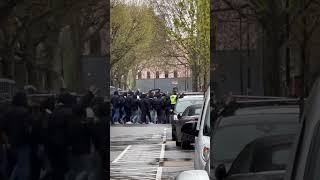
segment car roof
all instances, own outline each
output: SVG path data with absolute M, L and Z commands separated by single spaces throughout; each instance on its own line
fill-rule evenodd
M 299 123 L 299 108 L 296 106 L 261 106 L 259 107 L 254 107 L 239 109 L 231 116 L 226 116 L 221 118 L 217 123 L 218 123 L 218 127 L 234 125 L 251 124 L 275 123 Z M 274 115 L 275 117 L 280 114 L 287 115 L 295 116 L 298 118 L 290 120 L 292 119 L 281 120 L 280 122 L 280 118 L 271 118 L 267 120 L 262 118 L 259 122 L 259 118 L 250 119 L 244 118 L 227 118 L 230 117 L 242 117 L 255 116 L 260 117 L 265 115 L 270 116 L 270 115 Z
M 191 109 L 189 108 L 197 109 L 202 107 L 202 104 L 193 104 L 195 105 L 191 105 L 186 108 L 188 108 Z
M 189 95 L 191 96 L 186 96 L 182 98 L 179 98 L 178 101 L 183 101 L 193 99 L 200 99 L 204 98 L 204 95 Z

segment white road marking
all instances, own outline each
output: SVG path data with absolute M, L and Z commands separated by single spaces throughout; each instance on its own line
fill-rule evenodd
M 156 176 L 156 180 L 161 180 L 162 172 L 162 167 L 158 167 Z
M 119 161 L 122 157 L 131 147 L 131 145 L 127 146 L 125 150 L 111 163 L 115 163 Z
M 160 156 L 159 162 L 163 162 L 165 153 L 165 144 L 162 144 Z
M 161 180 L 162 174 L 162 169 L 161 164 L 164 160 L 165 151 L 166 135 L 166 128 L 164 129 L 163 142 L 161 146 L 161 150 L 159 162 L 159 166 L 157 170 L 156 179 L 157 180 Z

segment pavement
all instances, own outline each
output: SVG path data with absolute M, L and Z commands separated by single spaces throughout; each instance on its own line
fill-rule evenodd
M 175 141 L 171 141 L 171 125 L 155 124 L 145 124 L 133 125 L 117 125 L 111 126 L 110 131 L 111 140 L 110 141 L 110 180 L 167 180 L 174 179 L 180 172 L 193 169 L 193 161 L 194 151 L 192 147 L 190 150 L 183 150 L 179 147 L 175 147 Z

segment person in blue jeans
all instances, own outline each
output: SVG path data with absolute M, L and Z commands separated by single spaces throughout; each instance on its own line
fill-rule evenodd
M 113 110 L 113 114 L 112 119 L 113 123 L 118 122 L 120 119 L 120 97 L 118 91 L 115 91 L 114 94 L 111 99 L 111 102 Z

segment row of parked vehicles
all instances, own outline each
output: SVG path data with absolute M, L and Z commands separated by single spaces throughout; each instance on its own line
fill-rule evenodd
M 195 146 L 194 170 L 183 172 L 176 177 L 177 180 L 270 180 L 320 180 L 320 110 L 320 81 L 317 81 L 310 95 L 306 101 L 305 108 L 302 116 L 300 118 L 299 100 L 295 99 L 276 97 L 234 97 L 233 100 L 219 107 L 210 101 L 210 90 L 208 89 L 203 98 L 203 102 L 199 111 L 199 104 L 194 103 L 178 116 L 180 117 L 172 123 L 173 131 L 173 139 L 179 142 L 176 144 L 184 147 L 188 144 L 194 142 Z

